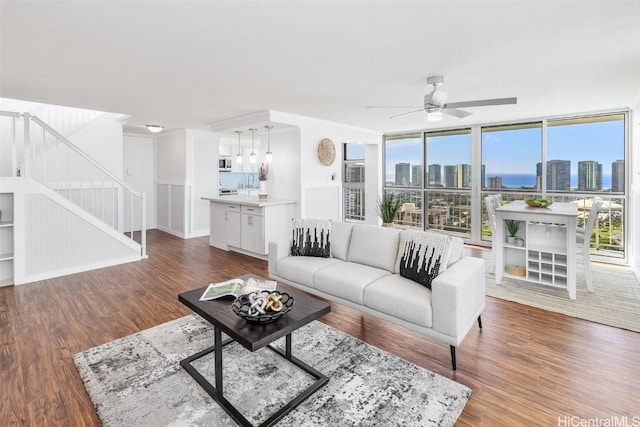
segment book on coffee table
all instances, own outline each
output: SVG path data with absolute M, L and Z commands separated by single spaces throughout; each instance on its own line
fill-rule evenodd
M 223 282 L 209 284 L 207 288 L 199 300 L 204 301 L 211 300 L 226 296 L 233 296 L 236 298 L 241 295 L 247 294 L 253 292 L 266 290 L 267 291 L 275 291 L 277 282 L 272 280 L 266 280 L 251 278 L 245 280 L 237 278 L 239 279 L 233 279 Z

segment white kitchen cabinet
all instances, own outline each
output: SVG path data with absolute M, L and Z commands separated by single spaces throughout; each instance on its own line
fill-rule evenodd
M 237 195 L 239 196 L 220 196 L 216 198 L 203 198 L 210 201 L 210 245 L 225 250 L 233 250 L 264 259 L 268 253 L 269 242 L 288 237 L 291 232 L 291 221 L 295 201 L 272 199 L 265 201 L 252 197 Z
M 240 235 L 241 220 L 240 205 L 236 204 L 218 203 L 210 202 L 210 245 L 221 249 L 228 250 L 228 246 L 240 247 L 241 243 L 241 233 Z
M 262 216 L 243 213 L 242 215 L 241 236 L 241 249 L 251 252 L 257 253 L 261 255 L 266 255 L 264 240 L 264 217 Z

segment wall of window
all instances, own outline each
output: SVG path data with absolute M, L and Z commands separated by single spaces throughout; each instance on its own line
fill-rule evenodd
M 604 260 L 615 258 L 625 259 L 625 237 L 628 178 L 627 163 L 628 116 L 625 112 L 584 116 L 542 119 L 537 121 L 499 125 L 473 126 L 469 129 L 459 129 L 408 135 L 386 136 L 384 152 L 386 176 L 384 189 L 411 200 L 416 206 L 411 215 L 398 215 L 396 225 L 418 228 L 437 228 L 460 236 L 470 243 L 490 245 L 491 234 L 483 198 L 489 194 L 502 193 L 504 201 L 521 200 L 534 195 L 577 204 L 579 211 L 578 223 L 584 222 L 594 196 L 604 198 L 592 237 L 592 252 Z M 417 176 L 422 166 L 422 182 Z

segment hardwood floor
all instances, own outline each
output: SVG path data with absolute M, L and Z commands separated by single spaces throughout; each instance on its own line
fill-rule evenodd
M 15 287 L 0 288 L 0 426 L 87 426 L 100 424 L 71 358 L 74 353 L 191 313 L 176 299 L 179 292 L 248 273 L 266 276 L 266 262 L 231 252 L 226 252 L 209 247 L 207 238 L 183 240 L 158 231 L 149 231 L 148 260 Z M 640 415 L 640 334 L 601 325 L 489 297 L 483 317 L 483 329 L 473 328 L 457 351 L 458 371 L 450 370 L 449 346 L 337 304 L 332 304 L 332 312 L 323 318 L 323 322 L 423 367 L 469 386 L 473 392 L 457 426 L 584 425 L 557 422 L 559 418 L 601 419 L 627 416 L 629 424 Z M 487 256 L 487 251 L 467 247 L 467 252 L 475 256 Z

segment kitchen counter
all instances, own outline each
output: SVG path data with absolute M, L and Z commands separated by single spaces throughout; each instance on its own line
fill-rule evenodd
M 239 194 L 233 195 L 224 195 L 209 197 L 202 197 L 203 200 L 209 200 L 210 202 L 229 203 L 235 203 L 241 205 L 259 207 L 265 207 L 298 203 L 294 200 L 286 199 L 281 199 L 270 197 L 266 199 L 261 199 L 257 196 L 250 196 Z

